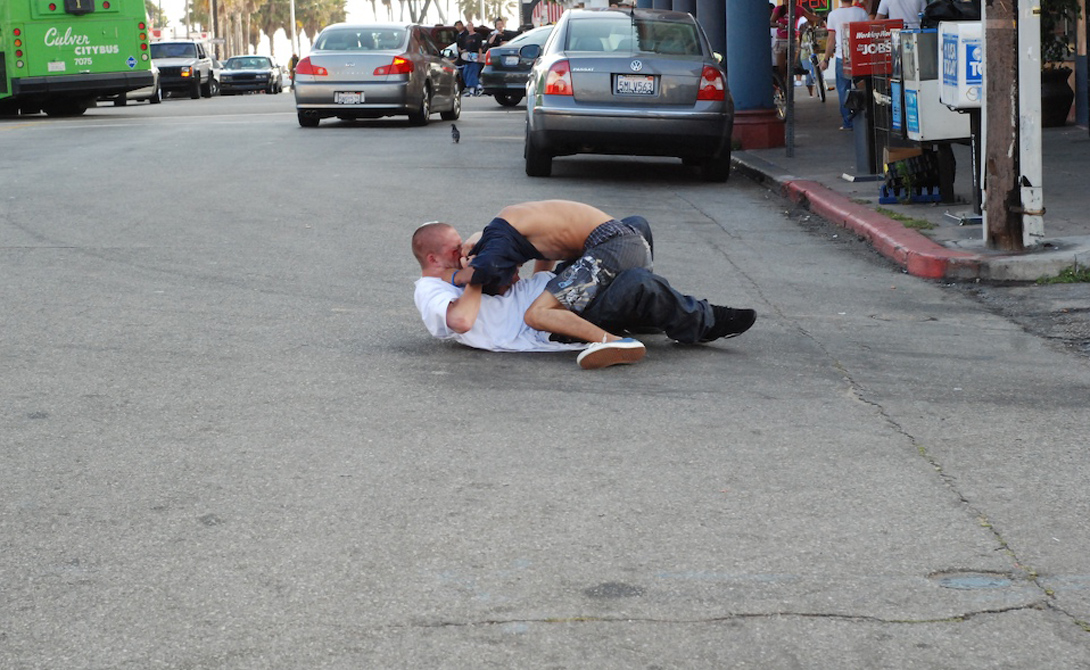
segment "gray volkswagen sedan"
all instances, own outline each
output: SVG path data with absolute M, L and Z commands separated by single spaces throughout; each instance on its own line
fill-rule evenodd
M 524 150 L 526 175 L 550 176 L 553 157 L 583 153 L 680 157 L 686 164 L 699 166 L 705 181 L 723 182 L 729 175 L 734 108 L 724 69 L 698 22 L 688 13 L 649 9 L 604 9 L 565 11 L 543 48 L 529 45 L 519 51 L 523 58 L 539 57 L 527 85 L 527 120 Z
M 315 40 L 311 53 L 297 64 L 293 88 L 299 125 L 316 128 L 322 118 L 336 117 L 345 120 L 407 115 L 414 125 L 425 125 L 435 110 L 446 120 L 458 119 L 461 109 L 455 65 L 441 56 L 426 27 L 400 24 L 334 24 L 321 31 Z

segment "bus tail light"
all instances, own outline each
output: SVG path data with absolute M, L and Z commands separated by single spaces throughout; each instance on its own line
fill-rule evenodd
M 546 75 L 545 80 L 545 88 L 544 93 L 548 95 L 562 95 L 569 96 L 573 95 L 572 85 L 569 64 L 567 60 L 561 60 L 552 65 Z
M 413 62 L 401 56 L 395 56 L 391 64 L 379 67 L 374 70 L 373 74 L 377 76 L 392 75 L 411 74 L 414 69 Z
M 328 76 L 328 70 L 324 67 L 312 65 L 310 57 L 308 56 L 301 59 L 296 66 L 295 73 L 299 74 L 315 76 Z

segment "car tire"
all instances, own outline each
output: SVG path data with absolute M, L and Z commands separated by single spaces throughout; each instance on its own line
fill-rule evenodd
M 430 86 L 425 86 L 424 93 L 418 110 L 414 113 L 409 114 L 410 123 L 417 126 L 424 126 L 428 124 L 431 111 L 431 90 Z
M 193 99 L 198 99 L 201 97 L 202 89 L 201 84 L 199 80 L 195 80 L 191 83 L 190 98 Z
M 211 78 L 209 83 L 210 97 L 214 97 L 220 95 L 221 89 L 220 83 L 216 78 Z
M 314 128 L 319 126 L 320 118 L 316 116 L 307 115 L 301 111 L 297 113 L 298 122 L 301 127 L 308 128 Z
M 460 117 L 461 109 L 461 97 L 456 91 L 453 100 L 451 110 L 440 113 L 441 118 L 446 121 L 452 121 L 456 120 Z
M 505 107 L 513 107 L 519 104 L 524 99 L 524 93 L 518 92 L 513 93 L 495 93 L 494 97 L 497 103 Z
M 153 91 L 152 95 L 148 99 L 149 104 L 157 104 L 161 103 L 163 95 L 160 87 L 156 87 Z
M 213 79 L 210 77 L 200 85 L 200 92 L 201 96 L 207 98 L 211 98 L 213 94 L 212 87 Z
M 527 176 L 534 177 L 549 177 L 551 174 L 552 156 L 547 152 L 535 146 L 530 137 L 529 129 L 527 127 L 524 150 L 525 164 L 525 172 Z
M 731 161 L 731 155 L 728 149 L 722 155 L 705 159 L 701 164 L 701 174 L 703 181 L 708 182 L 720 183 L 728 181 L 730 173 Z
M 113 100 L 113 105 L 116 107 L 126 106 L 128 101 L 126 93 L 123 93 Z

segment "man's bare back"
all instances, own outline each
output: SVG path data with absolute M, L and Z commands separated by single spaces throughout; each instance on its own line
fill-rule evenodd
M 548 260 L 570 260 L 582 255 L 587 237 L 596 227 L 614 218 L 595 207 L 582 203 L 563 200 L 548 200 L 522 203 L 505 207 L 496 215 L 506 221 L 521 234 Z

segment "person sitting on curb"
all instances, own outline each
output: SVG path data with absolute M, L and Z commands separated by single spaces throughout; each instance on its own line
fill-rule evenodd
M 517 267 L 488 295 L 481 292 L 479 283 L 460 288 L 451 282 L 458 269 L 466 267 L 465 246 L 453 226 L 433 221 L 414 231 L 412 243 L 413 252 L 421 267 L 421 278 L 417 280 L 414 300 L 430 333 L 442 339 L 453 338 L 469 346 L 496 351 L 553 351 L 564 348 L 586 348 L 576 361 L 586 370 L 639 360 L 645 351 L 642 344 L 630 339 L 635 345 L 578 344 L 573 347 L 557 346 L 562 342 L 570 342 L 571 338 L 542 331 L 531 327 L 526 315 L 532 304 L 548 294 L 546 287 L 557 277 L 551 272 L 537 272 L 529 279 L 517 280 Z M 597 330 L 592 336 L 597 343 L 597 332 L 607 336 L 606 328 L 617 331 L 662 332 L 681 343 L 709 342 L 720 338 L 736 336 L 751 328 L 757 315 L 753 310 L 722 307 L 682 294 L 671 287 L 668 281 L 645 268 L 633 268 L 621 272 L 589 302 L 578 320 Z M 644 221 L 642 230 L 650 246 L 650 229 Z

